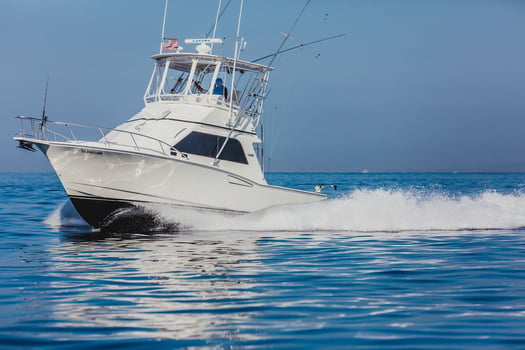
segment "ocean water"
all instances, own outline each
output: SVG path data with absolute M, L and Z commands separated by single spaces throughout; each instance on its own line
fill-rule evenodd
M 338 184 L 337 192 L 327 188 L 330 200 L 311 204 L 279 207 L 241 216 L 209 215 L 152 207 L 163 221 L 181 224 L 179 232 L 103 233 L 94 231 L 75 214 L 54 174 L 0 174 L 0 348 L 31 349 L 108 348 L 263 349 L 525 349 L 525 174 L 268 174 L 269 183 L 311 190 L 316 183 Z

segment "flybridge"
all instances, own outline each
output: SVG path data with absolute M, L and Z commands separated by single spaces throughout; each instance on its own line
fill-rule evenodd
M 194 103 L 228 109 L 232 108 L 236 116 L 239 111 L 243 116 L 253 118 L 256 126 L 262 113 L 263 104 L 271 67 L 244 61 L 237 61 L 232 58 L 201 53 L 163 53 L 152 56 L 155 61 L 154 69 L 144 97 L 144 103 L 164 101 L 166 103 Z
M 212 36 L 203 38 L 185 39 L 184 44 L 196 45 L 196 53 L 183 53 L 178 39 L 164 37 L 168 1 L 166 0 L 160 53 L 151 57 L 156 61 L 152 75 L 144 96 L 145 105 L 154 102 L 194 104 L 203 105 L 229 111 L 229 120 L 228 125 L 232 125 L 232 131 L 235 125 L 248 118 L 253 130 L 257 128 L 262 114 L 264 101 L 267 93 L 267 86 L 271 67 L 251 62 L 239 60 L 240 48 L 245 46 L 244 38 L 240 38 L 240 21 L 242 10 L 242 0 L 237 29 L 237 38 L 235 44 L 235 51 L 233 57 L 212 55 L 213 45 L 223 43 L 222 39 L 215 37 L 218 21 L 221 15 L 220 1 Z
M 151 57 L 155 60 L 154 70 L 144 96 L 144 103 L 163 101 L 167 103 L 194 103 L 226 109 L 232 111 L 231 120 L 240 113 L 243 117 L 249 117 L 254 123 L 254 127 L 257 127 L 262 111 L 270 72 L 272 68 L 268 66 L 224 56 L 211 55 L 212 45 L 223 43 L 221 38 L 203 38 L 201 39 L 186 39 L 183 43 L 196 45 L 196 52 L 182 52 L 182 47 L 178 45 L 178 39 L 170 39 L 170 47 L 163 46 L 163 51 L 175 50 L 177 52 L 162 52 Z

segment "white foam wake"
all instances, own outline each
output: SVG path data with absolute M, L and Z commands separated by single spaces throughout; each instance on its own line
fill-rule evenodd
M 185 228 L 199 230 L 238 230 L 261 231 L 326 231 L 337 230 L 366 232 L 371 231 L 456 230 L 513 229 L 525 227 L 525 194 L 503 194 L 491 191 L 475 195 L 455 198 L 438 193 L 423 194 L 411 191 L 378 189 L 380 190 L 356 190 L 342 198 L 300 205 L 291 205 L 275 207 L 253 213 L 235 216 L 218 213 L 209 213 L 192 210 L 184 210 L 161 207 L 151 208 L 164 220 L 180 224 Z

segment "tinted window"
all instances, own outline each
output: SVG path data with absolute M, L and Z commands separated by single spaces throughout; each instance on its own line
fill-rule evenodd
M 174 146 L 175 148 L 181 152 L 215 158 L 222 145 L 226 139 L 225 137 L 197 132 L 192 132 Z M 230 138 L 218 159 L 247 164 L 248 163 L 240 143 L 238 140 Z

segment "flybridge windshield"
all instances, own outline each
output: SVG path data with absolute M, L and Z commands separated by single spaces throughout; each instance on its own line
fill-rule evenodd
M 177 54 L 161 54 L 153 56 L 156 61 L 153 73 L 145 95 L 145 102 L 166 101 L 178 101 L 188 96 L 205 96 L 209 97 L 208 101 L 217 102 L 228 105 L 232 103 L 234 108 L 241 108 L 244 113 L 257 117 L 265 92 L 269 73 L 271 68 L 266 66 L 243 61 L 235 61 L 227 57 L 208 55 L 175 53 Z M 232 79 L 235 79 L 234 88 L 231 90 Z

